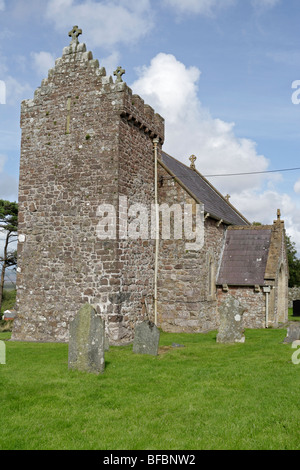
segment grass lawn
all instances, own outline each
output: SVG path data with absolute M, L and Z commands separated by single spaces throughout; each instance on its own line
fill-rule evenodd
M 288 320 L 291 321 L 300 321 L 300 317 L 294 317 L 293 314 L 293 308 L 289 308 L 288 316 Z
M 294 351 L 290 345 L 282 344 L 287 330 L 246 330 L 246 344 L 222 345 L 216 343 L 216 331 L 205 335 L 169 334 L 161 333 L 160 353 L 157 357 L 134 355 L 131 346 L 117 348 L 112 346 L 106 354 L 106 368 L 104 374 L 97 376 L 68 370 L 68 344 L 38 344 L 6 341 L 6 365 L 0 365 L 0 404 L 1 414 L 0 437 L 0 450 L 28 449 L 165 450 L 227 449 L 300 449 L 300 412 L 299 401 L 300 379 L 300 365 L 294 365 L 290 359 Z M 184 344 L 185 348 L 171 348 L 172 342 Z M 0 340 L 9 339 L 9 333 L 1 333 Z

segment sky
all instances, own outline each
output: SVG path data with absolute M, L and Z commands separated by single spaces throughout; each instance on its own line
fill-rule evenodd
M 282 171 L 300 167 L 299 151 L 300 147 L 300 0 L 55 0 L 0 0 L 0 199 L 17 200 L 20 153 L 20 102 L 31 97 L 70 41 L 68 33 L 75 24 L 84 31 L 80 39 L 111 76 L 119 64 L 127 71 L 122 79 L 166 120 L 165 151 L 188 165 L 191 154 L 197 155 L 196 167 L 222 194 L 231 196 L 230 202 L 250 221 L 272 224 L 280 208 L 288 234 L 296 244 L 300 258 L 300 170 Z M 236 173 L 254 173 L 254 175 L 236 175 Z

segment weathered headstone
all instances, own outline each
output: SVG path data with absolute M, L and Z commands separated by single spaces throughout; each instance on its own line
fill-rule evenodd
M 160 335 L 159 329 L 157 328 L 155 324 L 149 321 L 145 321 L 136 325 L 135 330 L 135 334 L 133 346 L 133 352 L 137 354 L 141 354 L 156 355 L 158 354 L 158 350 Z
M 0 364 L 6 364 L 6 347 L 4 342 L 2 341 L 0 341 Z
M 291 323 L 288 327 L 287 331 L 287 335 L 284 341 L 284 343 L 292 343 L 295 341 L 300 340 L 300 322 L 294 322 L 296 323 Z
M 68 361 L 69 369 L 73 369 L 81 371 L 99 374 L 103 372 L 105 368 L 105 360 L 104 356 L 105 350 L 105 323 L 90 304 L 85 304 L 79 311 L 74 320 L 70 322 L 69 331 L 69 356 Z
M 243 321 L 243 314 L 245 309 L 236 298 L 229 294 L 227 294 L 224 301 L 221 304 L 219 308 L 220 322 L 220 326 L 218 331 L 217 340 L 218 343 L 244 343 L 245 341 Z

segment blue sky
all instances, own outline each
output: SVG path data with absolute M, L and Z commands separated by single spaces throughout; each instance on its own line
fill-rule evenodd
M 300 67 L 299 0 L 138 0 L 120 0 L 106 1 L 84 0 L 0 0 L 0 86 L 0 159 L 0 198 L 16 200 L 20 149 L 20 101 L 33 98 L 33 93 L 70 40 L 68 33 L 75 24 L 84 30 L 81 39 L 110 75 L 119 64 L 127 70 L 123 80 L 149 104 L 166 119 L 166 135 L 165 150 L 188 165 L 191 153 L 197 156 L 197 168 L 203 175 L 263 171 L 300 167 L 300 104 L 292 103 L 292 83 L 300 79 Z M 247 176 L 208 178 L 222 193 L 231 195 L 231 202 L 249 219 L 271 224 L 276 216 L 276 210 L 280 208 L 289 234 L 296 243 L 300 255 L 300 171 Z M 3 98 L 3 83 L 6 87 L 5 105 Z

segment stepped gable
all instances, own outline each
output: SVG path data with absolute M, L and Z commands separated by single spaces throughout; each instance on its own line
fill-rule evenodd
M 117 98 L 113 103 L 116 111 L 123 118 L 138 128 L 152 139 L 157 137 L 162 145 L 164 141 L 164 119 L 158 114 L 137 95 L 134 95 L 130 87 L 122 80 L 122 75 L 126 72 L 119 67 L 114 74 L 117 78 L 114 80 L 111 76 L 107 76 L 105 68 L 100 66 L 99 61 L 93 58 L 93 53 L 87 50 L 85 43 L 80 43 L 72 39 L 71 44 L 63 49 L 62 57 L 57 59 L 53 68 L 49 70 L 47 78 L 43 79 L 40 86 L 35 91 L 33 99 L 25 100 L 21 103 L 21 127 L 23 128 L 26 117 L 32 118 L 38 111 L 40 106 L 44 107 L 48 100 L 52 106 L 51 101 L 57 90 L 64 82 L 66 88 L 65 95 L 73 98 L 72 93 L 73 86 L 78 91 L 79 87 L 85 92 L 91 88 L 89 81 L 92 78 L 90 74 L 86 74 L 87 66 L 94 75 L 93 80 L 98 90 L 95 97 L 100 97 L 104 94 L 110 94 L 115 93 Z M 57 111 L 62 111 L 62 107 Z

